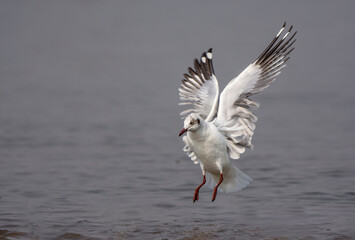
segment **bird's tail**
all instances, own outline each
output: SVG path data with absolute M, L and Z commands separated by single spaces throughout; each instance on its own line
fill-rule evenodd
M 239 169 L 233 165 L 232 164 L 232 168 L 227 173 L 223 175 L 223 181 L 219 187 L 222 191 L 227 193 L 232 192 L 236 192 L 241 190 L 247 186 L 253 180 Z M 219 182 L 220 176 L 214 175 L 210 175 L 208 182 L 210 186 L 212 188 Z

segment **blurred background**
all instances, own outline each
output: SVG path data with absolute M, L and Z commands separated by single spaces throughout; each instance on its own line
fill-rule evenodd
M 309 239 L 355 239 L 354 221 L 355 182 L 354 143 L 355 101 L 353 71 L 355 50 L 354 1 L 73 1 L 21 1 L 1 0 L 0 8 L 0 239 Z M 182 150 L 183 144 L 177 136 L 182 127 L 177 90 L 184 72 L 202 52 L 212 47 L 214 51 L 214 67 L 221 89 L 261 53 L 281 27 L 285 20 L 298 31 L 295 49 L 288 64 L 275 83 L 261 94 L 253 97 L 262 105 L 256 113 L 259 119 L 253 141 L 255 149 L 244 154 L 235 164 L 254 180 L 250 186 L 239 193 L 218 195 L 217 201 L 211 203 L 212 191 L 206 187 L 201 189 L 200 200 L 192 205 L 193 192 L 202 180 L 200 168 L 192 163 Z

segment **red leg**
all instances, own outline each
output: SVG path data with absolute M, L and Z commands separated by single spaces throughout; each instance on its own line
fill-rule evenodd
M 195 190 L 193 201 L 193 203 L 199 199 L 199 190 L 206 182 L 206 178 L 204 174 L 203 176 L 203 181 Z
M 221 172 L 221 176 L 219 181 L 217 185 L 215 186 L 212 199 L 212 203 L 216 198 L 217 194 L 217 190 L 220 184 L 222 183 L 223 179 L 223 175 Z

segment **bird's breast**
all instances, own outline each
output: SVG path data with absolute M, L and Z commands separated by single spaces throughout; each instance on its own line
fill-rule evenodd
M 193 132 L 188 132 L 187 136 L 190 143 L 195 154 L 200 161 L 205 165 L 211 165 L 215 166 L 216 161 L 229 161 L 227 150 L 227 148 L 224 137 L 218 130 L 215 126 L 207 126 L 200 130 Z

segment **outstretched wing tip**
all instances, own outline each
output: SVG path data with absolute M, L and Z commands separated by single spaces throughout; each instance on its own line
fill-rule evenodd
M 189 110 L 191 110 L 199 115 L 206 120 L 210 120 L 211 116 L 215 116 L 217 105 L 219 93 L 218 86 L 218 82 L 214 75 L 214 72 L 212 60 L 212 47 L 207 51 L 203 52 L 200 59 L 194 59 L 193 63 L 193 67 L 187 67 L 187 73 L 183 74 L 184 78 L 180 87 L 181 90 L 179 90 L 180 100 L 184 102 L 184 106 L 185 105 L 191 104 L 193 108 Z M 187 111 L 182 111 L 185 113 Z
M 212 53 L 212 48 L 211 48 L 207 51 L 206 55 L 208 59 L 212 61 L 213 54 Z

